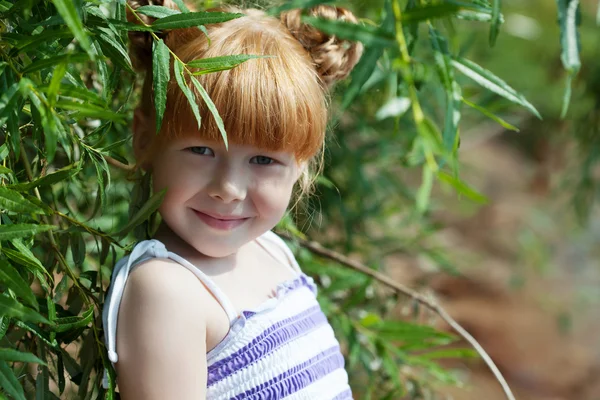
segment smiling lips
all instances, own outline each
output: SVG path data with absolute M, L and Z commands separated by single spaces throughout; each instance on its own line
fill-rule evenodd
M 230 230 L 235 228 L 239 226 L 249 219 L 245 217 L 225 216 L 217 215 L 211 215 L 201 212 L 197 210 L 193 210 L 198 217 L 205 223 L 209 226 L 216 229 L 223 230 Z

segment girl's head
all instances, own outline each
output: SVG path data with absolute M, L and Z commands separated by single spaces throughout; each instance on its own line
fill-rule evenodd
M 269 57 L 250 60 L 231 70 L 196 76 L 215 104 L 223 120 L 230 143 L 249 145 L 271 150 L 284 150 L 294 153 L 299 163 L 310 161 L 321 149 L 324 141 L 327 121 L 327 90 L 337 81 L 346 77 L 360 57 L 362 50 L 360 43 L 352 43 L 324 34 L 300 21 L 302 11 L 298 10 L 283 13 L 279 19 L 255 9 L 241 10 L 231 7 L 224 7 L 214 11 L 237 12 L 246 16 L 224 23 L 207 25 L 208 37 L 197 28 L 174 30 L 163 33 L 165 43 L 182 61 L 238 54 L 249 54 Z M 219 142 L 221 137 L 213 116 L 196 92 L 202 120 L 200 129 L 185 96 L 179 88 L 172 72 L 168 88 L 166 109 L 160 133 L 156 136 L 152 83 L 152 71 L 147 71 L 141 103 L 136 112 L 135 133 L 137 162 L 143 164 L 167 141 L 182 137 L 198 136 Z M 133 63 L 139 70 L 152 66 L 151 55 L 152 39 L 147 33 L 131 32 Z M 348 10 L 327 6 L 318 6 L 309 12 L 316 16 L 355 22 L 355 18 Z M 164 0 L 164 6 L 176 8 L 171 0 Z M 132 1 L 134 6 L 143 5 L 144 1 Z M 135 23 L 138 19 L 130 14 L 129 19 Z
M 156 134 L 151 70 L 147 71 L 140 105 L 134 115 L 134 147 L 138 164 L 146 169 L 166 168 L 164 163 L 190 159 L 186 165 L 194 165 L 195 170 L 180 173 L 192 181 L 194 174 L 211 178 L 193 190 L 178 191 L 177 187 L 194 187 L 199 179 L 189 185 L 173 176 L 173 181 L 161 171 L 153 170 L 155 190 L 170 187 L 160 209 L 163 219 L 176 234 L 189 242 L 184 231 L 175 229 L 188 221 L 185 212 L 173 217 L 168 215 L 177 204 L 216 216 L 234 215 L 255 218 L 260 224 L 246 224 L 251 229 L 242 236 L 250 240 L 273 227 L 284 212 L 295 182 L 304 176 L 301 187 L 305 188 L 310 164 L 316 161 L 324 143 L 327 120 L 328 90 L 335 82 L 347 76 L 360 57 L 362 48 L 360 44 L 341 41 L 302 23 L 300 9 L 287 12 L 276 18 L 254 9 L 246 10 L 225 7 L 214 11 L 239 12 L 246 16 L 223 23 L 206 25 L 208 37 L 197 28 L 175 30 L 162 33 L 166 45 L 185 63 L 196 59 L 241 54 L 267 56 L 247 61 L 231 70 L 196 76 L 213 101 L 224 123 L 230 147 L 229 153 L 224 150 L 220 132 L 212 115 L 196 91 L 196 97 L 202 119 L 200 130 L 188 101 L 175 80 L 173 70 L 168 86 L 166 108 L 160 132 Z M 260 203 L 263 194 L 251 195 L 258 187 L 280 197 L 277 202 L 252 205 L 232 204 L 240 200 L 224 201 L 228 194 L 220 190 L 243 175 L 246 180 L 242 192 Z M 142 69 L 152 66 L 151 50 L 152 38 L 145 33 L 130 33 L 132 58 L 135 67 Z M 261 156 L 260 150 L 267 155 L 279 155 L 293 162 L 293 168 L 276 174 L 275 168 L 258 164 L 252 155 Z M 329 6 L 319 6 L 309 11 L 312 15 L 355 22 L 355 18 L 349 11 Z M 216 242 L 211 248 L 214 256 L 226 255 L 244 240 L 220 247 Z M 235 155 L 248 158 L 247 172 L 234 159 Z M 131 1 L 134 7 L 144 5 L 145 1 Z M 164 0 L 164 6 L 176 8 L 169 0 Z M 130 21 L 137 22 L 137 16 L 129 15 Z M 183 151 L 181 160 L 174 151 Z M 190 151 L 201 160 L 190 158 Z

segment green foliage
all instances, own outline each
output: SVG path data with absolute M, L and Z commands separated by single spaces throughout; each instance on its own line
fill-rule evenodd
M 148 31 L 153 38 L 153 74 L 157 131 L 162 125 L 171 70 L 201 126 L 198 100 L 206 103 L 227 144 L 223 121 L 196 76 L 234 68 L 242 62 L 262 62 L 259 56 L 236 55 L 184 62 L 168 49 L 158 34 L 160 30 L 202 26 L 238 18 L 240 14 L 191 12 L 182 1 L 176 1 L 180 11 L 149 5 L 132 12 L 157 18 L 151 25 L 127 23 L 124 2 L 47 0 L 0 0 L 0 180 L 0 285 L 0 397 L 25 398 L 114 398 L 115 375 L 105 354 L 100 321 L 101 309 L 112 266 L 139 239 L 149 235 L 164 193 L 150 194 L 148 177 L 138 178 L 133 190 L 128 182 L 129 172 L 112 166 L 128 167 L 131 115 L 137 100 L 134 90 L 135 77 L 127 50 L 127 31 Z M 360 255 L 364 262 L 379 270 L 385 254 L 418 254 L 442 269 L 453 269 L 441 250 L 426 244 L 424 240 L 436 228 L 427 217 L 432 208 L 431 195 L 439 182 L 474 202 L 486 202 L 485 197 L 461 179 L 458 155 L 462 127 L 471 108 L 509 129 L 518 130 L 487 105 L 503 98 L 539 117 L 540 113 L 524 96 L 484 66 L 466 56 L 460 32 L 473 33 L 473 24 L 489 24 L 489 44 L 495 44 L 502 21 L 501 1 L 388 1 L 365 5 L 363 12 L 370 20 L 358 26 L 306 17 L 305 21 L 337 36 L 363 42 L 366 51 L 347 84 L 333 97 L 337 114 L 331 131 L 346 139 L 330 145 L 325 175 L 318 183 L 319 197 L 312 200 L 314 215 L 325 223 L 324 244 L 342 251 Z M 422 325 L 393 319 L 390 311 L 400 303 L 397 295 L 386 293 L 370 278 L 297 247 L 300 264 L 322 284 L 319 299 L 347 353 L 347 365 L 357 398 L 397 398 L 422 392 L 438 383 L 456 382 L 452 374 L 434 362 L 439 358 L 470 355 L 468 351 L 442 349 L 457 338 Z M 569 76 L 564 111 L 570 100 L 571 82 L 581 65 L 578 29 L 578 1 L 558 1 L 563 63 Z M 600 157 L 597 115 L 589 115 L 580 140 L 594 152 L 586 153 L 581 205 L 597 196 L 591 169 Z M 317 237 L 320 230 L 308 228 L 310 217 L 287 215 L 280 227 L 299 233 L 302 229 Z M 327 1 L 297 0 L 269 9 L 273 16 L 288 8 L 313 6 Z M 423 171 L 418 184 L 408 183 L 399 178 L 399 168 Z M 104 390 L 100 383 L 106 368 L 110 389 Z M 412 368 L 419 373 L 406 375 L 402 367 Z M 37 370 L 26 368 L 26 363 L 37 364 Z

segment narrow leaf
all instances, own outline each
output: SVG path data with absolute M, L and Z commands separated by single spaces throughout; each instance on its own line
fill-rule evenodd
M 102 31 L 97 37 L 99 40 L 102 47 L 103 51 L 111 60 L 119 65 L 129 72 L 134 73 L 132 65 L 127 49 L 118 41 L 112 36 L 104 31 Z
M 498 123 L 505 128 L 519 133 L 519 129 L 501 118 L 497 116 L 487 109 L 469 101 L 464 98 L 462 100 L 465 104 L 474 109 L 482 113 L 482 114 Z
M 475 202 L 482 204 L 486 204 L 488 201 L 487 197 L 469 186 L 461 180 L 452 176 L 445 172 L 439 170 L 438 175 L 438 179 L 450 185 L 455 189 L 457 193 L 465 196 Z
M 489 40 L 490 46 L 494 46 L 499 32 L 499 28 L 501 23 L 501 0 L 493 0 L 491 19 L 491 23 L 489 36 Z
M 105 119 L 113 121 L 123 121 L 126 117 L 121 113 L 114 112 L 109 109 L 87 103 L 82 103 L 69 100 L 58 100 L 55 107 L 78 112 L 72 116 L 76 115 L 79 117 L 88 117 L 100 119 Z
M 0 187 L 0 208 L 10 212 L 21 213 L 25 213 L 44 214 L 44 211 L 23 197 L 21 194 L 6 187 Z
M 154 212 L 159 208 L 161 204 L 166 193 L 166 189 L 152 195 L 148 200 L 123 228 L 116 234 L 116 236 L 123 237 L 137 226 L 143 222 Z
M 245 14 L 235 13 L 213 12 L 188 12 L 190 13 L 185 13 L 173 15 L 158 19 L 152 24 L 152 28 L 160 30 L 167 29 L 177 29 L 193 27 L 200 25 L 219 23 L 235 19 L 243 16 Z
M 92 305 L 89 309 L 85 311 L 81 317 L 69 317 L 59 318 L 54 321 L 55 325 L 49 327 L 54 331 L 57 332 L 64 332 L 88 326 L 92 322 L 94 315 L 94 309 Z
M 162 6 L 150 5 L 145 5 L 147 6 L 142 6 L 136 9 L 136 12 L 155 18 L 162 18 L 180 13 L 179 11 L 166 7 Z
M 12 185 L 10 187 L 11 189 L 19 191 L 27 191 L 33 188 L 38 187 L 50 185 L 69 179 L 79 173 L 82 167 L 81 163 L 77 162 L 68 166 L 30 182 Z
M 30 306 L 37 310 L 38 306 L 35 296 L 28 283 L 25 281 L 14 267 L 6 261 L 0 259 L 0 281 L 2 282 L 19 297 L 25 301 Z
M 43 276 L 44 274 L 50 277 L 49 273 L 47 271 L 43 266 L 39 260 L 29 251 L 23 251 L 22 252 L 23 248 L 19 249 L 21 251 L 17 251 L 4 247 L 3 246 L 2 251 L 9 259 L 11 261 L 25 267 L 31 272 L 35 274 L 39 277 Z M 45 283 L 45 279 L 42 278 L 41 281 Z M 18 240 L 13 240 L 12 243 L 16 242 Z
M 581 66 L 580 53 L 581 46 L 578 28 L 581 17 L 579 0 L 557 0 L 558 12 L 558 19 L 560 27 L 561 55 L 561 61 L 568 74 L 567 79 L 561 114 L 561 118 L 564 118 L 568 110 L 571 94 L 571 88 L 573 77 L 578 73 Z
M 212 114 L 218 127 L 224 142 L 226 148 L 228 148 L 228 140 L 223 121 L 215 105 L 210 97 L 204 88 L 196 78 L 193 75 L 191 78 L 192 82 L 201 96 L 205 102 L 208 108 Z
M 25 74 L 35 72 L 47 68 L 55 68 L 57 64 L 61 64 L 64 63 L 68 64 L 88 61 L 91 58 L 86 54 L 65 54 L 61 55 L 55 56 L 34 61 L 21 71 Z
M 313 17 L 303 16 L 302 21 L 311 25 L 317 29 L 324 32 L 338 37 L 342 39 L 353 41 L 359 41 L 363 43 L 367 46 L 377 46 L 388 47 L 395 46 L 396 42 L 392 34 L 385 31 L 380 28 L 369 25 L 360 25 L 352 23 Z
M 183 65 L 180 61 L 174 61 L 174 71 L 175 77 L 179 87 L 182 91 L 186 97 L 194 115 L 198 123 L 198 129 L 201 125 L 201 118 L 198 105 L 196 102 L 196 99 L 193 92 L 189 87 L 185 79 Z
M 156 120 L 156 132 L 158 133 L 162 125 L 162 122 L 166 105 L 168 83 L 170 79 L 170 53 L 168 48 L 162 39 L 154 42 L 153 59 L 153 66 L 152 70 L 153 76 L 153 82 L 155 98 Z
M 332 3 L 334 0 L 291 0 L 285 2 L 279 6 L 268 9 L 268 14 L 271 15 L 278 16 L 281 12 L 293 9 L 307 9 L 321 4 L 325 4 Z
M 83 24 L 78 14 L 73 1 L 69 0 L 52 0 L 59 13 L 81 46 L 89 55 L 92 60 L 95 60 L 95 55 L 92 50 L 91 43 L 83 27 Z
M 50 225 L 24 224 L 14 224 L 12 225 L 0 225 L 0 240 L 8 240 L 16 238 L 27 237 L 56 228 L 54 226 Z
M 49 324 L 49 321 L 41 315 L 35 311 L 31 309 L 24 306 L 15 300 L 5 295 L 0 295 L 0 315 L 7 316 L 18 319 L 22 321 L 26 321 L 30 322 L 39 323 Z
M 524 107 L 536 116 L 541 119 L 541 116 L 537 110 L 532 104 L 528 102 L 524 96 L 517 92 L 505 82 L 491 72 L 483 68 L 472 61 L 461 58 L 456 58 L 452 60 L 453 66 L 465 75 L 470 78 L 483 87 L 511 101 Z
M 248 60 L 260 58 L 268 58 L 269 56 L 250 55 L 240 54 L 241 55 L 219 56 L 221 57 L 206 58 L 193 60 L 187 63 L 188 68 L 197 68 L 201 70 L 193 74 L 196 75 L 232 69 L 233 68 Z
M 30 353 L 21 352 L 17 350 L 9 348 L 0 348 L 0 360 L 12 362 L 38 363 L 46 366 L 46 363 L 34 355 Z
M 190 13 L 190 11 L 183 0 L 173 0 L 174 2 L 182 13 Z
M 26 400 L 26 398 L 22 387 L 17 378 L 12 370 L 6 362 L 0 360 L 0 386 L 4 391 L 17 400 Z

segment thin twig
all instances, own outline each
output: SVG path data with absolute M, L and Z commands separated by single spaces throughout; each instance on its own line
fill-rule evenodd
M 500 384 L 506 396 L 510 400 L 516 400 L 508 384 L 500 371 L 491 358 L 474 337 L 469 333 L 446 312 L 434 299 L 430 299 L 402 284 L 395 281 L 388 276 L 376 271 L 361 263 L 335 251 L 326 248 L 317 242 L 304 239 L 297 237 L 285 232 L 278 232 L 279 235 L 285 238 L 298 243 L 303 247 L 320 256 L 337 262 L 369 276 L 389 287 L 411 298 L 437 314 L 447 323 L 463 338 L 473 347 L 488 366 L 493 374 Z
M 131 171 L 135 170 L 135 166 L 131 165 L 127 165 L 117 160 L 110 156 L 104 154 L 101 156 L 103 156 L 107 163 L 117 168 L 127 171 Z

